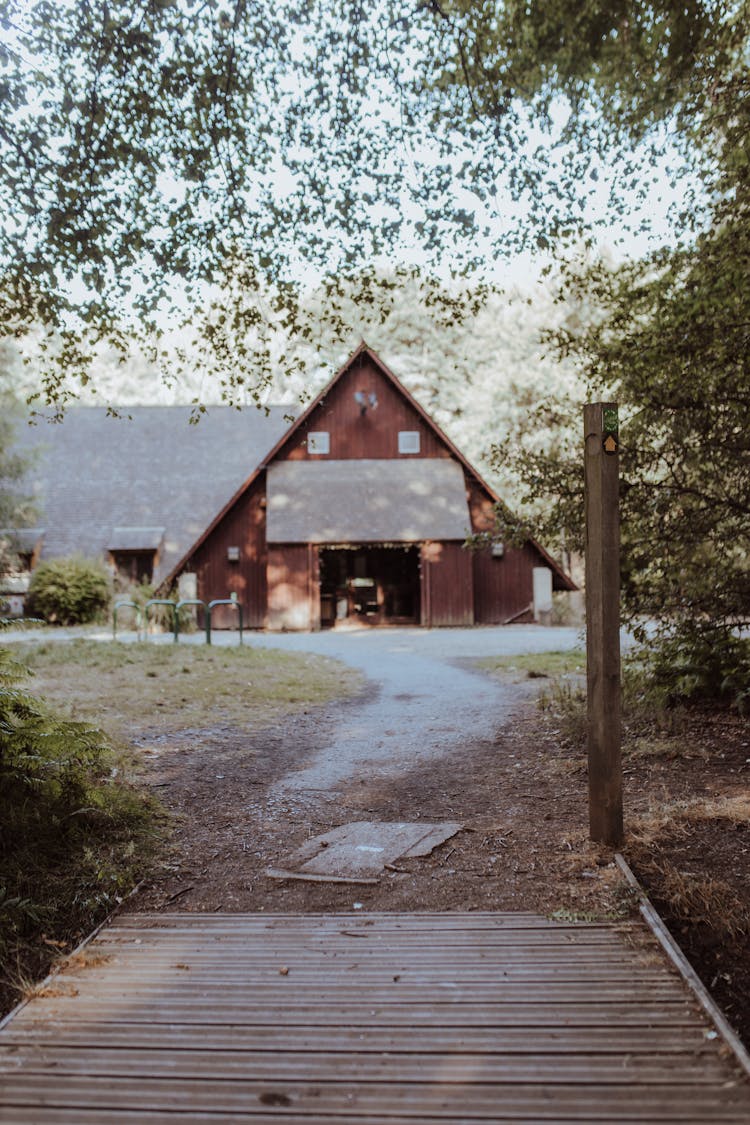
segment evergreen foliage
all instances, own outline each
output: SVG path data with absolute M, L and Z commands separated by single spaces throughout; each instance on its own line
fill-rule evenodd
M 62 944 L 82 938 L 102 916 L 112 909 L 133 884 L 136 870 L 143 865 L 152 810 L 149 803 L 112 777 L 113 759 L 101 733 L 82 723 L 59 720 L 25 687 L 28 669 L 0 648 L 0 995 L 18 985 L 18 972 L 38 973 L 50 956 L 50 947 L 39 944 L 40 928 Z
M 74 556 L 70 558 L 56 559 L 41 564 L 33 571 L 27 599 L 27 610 L 30 615 L 43 618 L 51 624 L 72 625 L 89 623 L 100 618 L 108 609 L 111 598 L 111 581 L 107 572 L 100 563 Z

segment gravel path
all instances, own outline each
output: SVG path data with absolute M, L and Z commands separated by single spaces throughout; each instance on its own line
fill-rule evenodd
M 463 666 L 480 657 L 577 648 L 581 643 L 580 631 L 574 629 L 525 627 L 431 631 L 412 629 L 253 636 L 251 644 L 321 654 L 335 658 L 365 674 L 371 690 L 353 717 L 351 708 L 344 709 L 341 722 L 335 726 L 330 739 L 307 768 L 288 774 L 274 786 L 276 794 L 329 791 L 363 777 L 393 778 L 461 748 L 465 742 L 492 738 L 532 689 L 521 684 L 502 683 Z
M 334 800 L 338 789 L 361 779 L 390 781 L 474 743 L 491 740 L 508 724 L 511 715 L 534 689 L 531 684 L 503 682 L 471 668 L 477 658 L 581 648 L 585 642 L 580 628 L 519 625 L 468 629 L 437 629 L 405 628 L 277 634 L 246 633 L 246 645 L 329 656 L 364 674 L 368 686 L 364 695 L 342 706 L 338 717 L 334 706 L 327 716 L 326 730 L 311 761 L 273 783 L 265 796 L 272 805 L 280 799 L 319 800 L 325 795 Z M 110 632 L 89 627 L 85 629 L 59 629 L 43 638 L 63 641 L 79 636 L 109 641 Z M 215 631 L 212 638 L 215 646 L 237 645 L 236 632 Z M 33 638 L 34 634 L 28 633 L 5 633 L 2 642 Z M 203 644 L 202 633 L 182 636 L 181 644 Z M 152 637 L 151 643 L 172 644 L 171 635 Z M 122 634 L 122 640 L 134 639 L 134 634 Z

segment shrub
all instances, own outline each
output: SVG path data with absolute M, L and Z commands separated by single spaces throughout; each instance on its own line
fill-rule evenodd
M 707 622 L 700 629 L 689 623 L 653 638 L 649 646 L 643 646 L 635 653 L 633 663 L 641 671 L 651 698 L 662 705 L 693 704 L 733 708 L 743 714 L 750 705 L 750 638 L 737 635 L 728 629 Z
M 0 1012 L 18 990 L 12 987 L 18 976 L 36 976 L 45 973 L 52 950 L 58 944 L 75 944 L 102 916 L 111 911 L 133 885 L 152 848 L 154 803 L 122 782 L 103 735 L 86 724 L 58 719 L 22 685 L 29 670 L 0 648 Z
M 32 574 L 27 601 L 27 610 L 31 615 L 40 616 L 52 624 L 69 625 L 88 623 L 97 619 L 108 610 L 111 597 L 111 587 L 109 575 L 101 564 L 77 556 L 41 564 Z

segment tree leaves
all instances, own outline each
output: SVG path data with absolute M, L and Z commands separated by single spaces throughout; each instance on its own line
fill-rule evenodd
M 488 246 L 492 255 L 579 238 L 593 184 L 591 157 L 639 139 L 679 106 L 683 123 L 705 103 L 706 62 L 695 74 L 687 58 L 715 59 L 731 50 L 728 22 L 696 0 L 687 19 L 681 5 L 644 6 L 630 0 L 607 6 L 592 3 L 412 4 L 333 0 L 238 0 L 221 11 L 213 4 L 104 2 L 14 3 L 5 6 L 14 37 L 1 69 L 0 202 L 5 218 L 0 233 L 0 312 L 17 337 L 42 324 L 56 342 L 42 352 L 27 339 L 28 354 L 45 370 L 45 396 L 64 400 L 62 365 L 83 374 L 88 356 L 104 348 L 159 347 L 159 338 L 181 332 L 243 261 L 271 301 L 345 270 L 349 283 L 375 260 L 396 266 L 417 252 L 426 272 L 486 270 Z M 243 374 L 261 388 L 270 376 L 271 356 Z M 299 294 L 288 310 L 293 322 Z M 660 36 L 669 34 L 665 57 Z

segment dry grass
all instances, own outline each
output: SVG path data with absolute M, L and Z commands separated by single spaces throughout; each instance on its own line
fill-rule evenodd
M 634 819 L 631 828 L 631 851 L 639 869 L 646 874 L 649 884 L 658 887 L 658 900 L 667 907 L 670 917 L 679 925 L 711 933 L 711 941 L 727 943 L 750 935 L 750 908 L 738 893 L 737 888 L 721 877 L 698 870 L 686 870 L 684 862 L 678 866 L 663 853 L 663 846 L 687 840 L 695 829 L 710 822 L 724 821 L 727 827 L 750 824 L 750 794 L 743 793 L 720 797 L 701 798 L 671 802 Z
M 689 803 L 686 812 L 691 820 L 707 819 L 722 819 L 737 824 L 750 822 L 750 794 L 746 793 L 726 797 L 701 799 Z
M 99 952 L 84 948 L 78 952 L 64 958 L 55 965 L 55 972 L 76 972 L 86 968 L 90 968 L 109 963 L 113 960 L 113 955 Z
M 64 716 L 92 722 L 120 740 L 127 741 L 137 730 L 157 734 L 162 731 L 232 725 L 248 732 L 270 726 L 291 713 L 357 693 L 363 680 L 348 668 L 345 676 L 339 663 L 322 657 L 252 648 L 235 648 L 105 643 L 79 639 L 69 644 L 51 643 L 24 646 L 19 652 L 35 673 L 31 688 Z
M 703 927 L 712 934 L 715 941 L 726 942 L 750 934 L 750 912 L 738 899 L 735 889 L 723 879 L 680 870 L 669 861 L 651 862 L 651 876 L 659 875 L 659 898 L 668 904 L 671 916 L 680 923 L 692 927 Z
M 662 736 L 658 732 L 642 736 L 626 738 L 623 750 L 625 758 L 630 762 L 635 761 L 647 761 L 651 759 L 666 758 L 696 759 L 707 761 L 710 755 L 707 749 L 703 746 L 698 745 L 692 746 L 686 745 L 684 737 L 680 736 Z
M 662 804 L 646 813 L 632 818 L 630 822 L 630 831 L 634 842 L 641 847 L 651 847 L 666 831 L 672 836 L 688 833 L 691 823 L 712 820 L 725 820 L 730 824 L 742 824 L 750 822 L 750 794 L 741 794 L 725 797 L 703 798 L 678 801 Z

